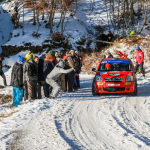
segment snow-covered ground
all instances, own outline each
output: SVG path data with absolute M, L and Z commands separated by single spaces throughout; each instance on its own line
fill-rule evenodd
M 150 149 L 150 91 L 149 93 L 150 85 L 150 76 L 148 72 L 145 78 L 141 78 L 141 74 L 137 76 L 138 86 L 138 96 L 133 97 L 125 95 L 114 95 L 92 96 L 91 86 L 92 84 L 93 75 L 81 74 L 80 76 L 81 88 L 75 92 L 65 93 L 60 93 L 56 101 L 46 98 L 39 99 L 32 101 L 22 101 L 18 107 L 14 108 L 8 107 L 13 103 L 11 102 L 0 105 L 0 150 L 5 150 L 10 148 L 15 150 L 19 149 L 34 150 L 32 149 L 43 150 L 79 150 L 83 149 L 100 150 L 148 150 Z M 70 35 L 69 42 L 76 48 L 75 42 L 82 36 L 96 38 L 91 34 L 87 33 L 87 28 L 94 33 L 96 33 L 92 25 L 97 25 L 101 23 L 101 18 L 106 18 L 106 14 L 103 10 L 103 1 L 95 1 L 95 9 L 100 13 L 94 13 L 94 11 L 89 11 L 90 1 L 87 0 L 86 3 L 79 3 L 77 14 L 72 18 L 68 16 L 68 22 L 65 29 L 65 35 Z M 45 23 L 41 23 L 39 33 L 42 33 L 40 38 L 35 38 L 30 35 L 37 29 L 37 25 L 35 26 L 28 22 L 31 17 L 31 11 L 25 10 L 25 35 L 22 35 L 22 28 L 12 30 L 13 36 L 7 43 L 10 31 L 13 29 L 9 14 L 3 13 L 2 9 L 7 10 L 11 9 L 11 3 L 3 2 L 0 5 L 1 14 L 0 15 L 0 23 L 4 24 L 0 28 L 0 39 L 3 34 L 5 38 L 0 40 L 0 45 L 4 44 L 9 45 L 22 45 L 22 43 L 31 41 L 33 45 L 41 44 L 44 39 L 50 38 L 49 34 L 49 30 L 44 28 Z M 128 46 L 121 44 L 119 51 L 126 52 L 133 62 L 135 61 L 134 53 L 130 52 L 134 51 L 134 47 Z M 25 56 L 27 50 L 16 55 L 4 59 L 2 63 L 12 66 L 18 59 L 18 55 Z M 12 87 L 9 86 L 3 89 L 0 89 L 0 94 L 12 95 Z M 10 82 L 11 68 L 9 70 L 4 68 L 8 86 Z M 54 22 L 54 31 L 60 31 L 60 28 L 55 28 L 59 21 L 58 17 L 61 14 L 56 14 Z M 149 71 L 149 62 L 145 63 L 146 72 Z M 114 47 L 108 50 L 112 52 L 117 49 Z M 144 45 L 141 45 L 143 51 L 146 53 Z M 14 37 L 17 33 L 21 33 L 19 37 Z M 3 81 L 0 76 L 0 84 L 3 85 Z M 19 11 L 21 15 L 23 10 L 20 7 Z M 20 21 L 22 21 L 22 15 L 20 16 Z M 9 26 L 5 26 L 5 24 L 9 24 Z M 128 52 L 124 51 L 128 49 Z M 3 113 L 6 117 L 3 117 Z
M 104 150 L 102 149 L 129 150 L 150 150 L 150 95 L 149 91 L 150 87 L 150 80 L 149 76 L 144 79 L 138 78 L 138 96 L 134 97 L 125 95 L 114 95 L 92 96 L 91 87 L 93 75 L 80 75 L 81 84 L 81 88 L 75 92 L 65 93 L 60 93 L 56 101 L 46 98 L 23 102 L 16 108 L 7 108 L 11 103 L 1 105 L 0 110 L 0 114 L 13 114 L 9 117 L 5 118 L 1 118 L 0 127 L 0 149 L 4 150 L 9 147 L 11 142 L 11 146 L 15 147 L 14 149 L 48 149 L 54 150 L 81 149 Z M 0 90 L 0 93 L 12 93 L 12 87 L 8 87 L 4 90 Z

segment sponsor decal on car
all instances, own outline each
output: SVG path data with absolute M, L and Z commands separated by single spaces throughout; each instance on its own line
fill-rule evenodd
M 130 64 L 130 61 L 126 60 L 106 60 L 108 61 L 105 60 L 101 62 L 101 64 L 110 63 L 125 63 Z
M 120 84 L 108 84 L 108 86 L 120 86 Z
M 107 74 L 107 72 L 100 72 L 100 75 L 105 74 Z
M 120 76 L 120 74 L 109 74 L 109 76 Z

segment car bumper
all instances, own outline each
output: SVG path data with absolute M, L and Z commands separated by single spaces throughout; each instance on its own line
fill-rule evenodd
M 135 88 L 135 84 L 134 86 L 133 82 L 102 82 L 98 81 L 96 82 L 95 83 L 94 88 L 96 93 L 130 93 L 134 92 Z

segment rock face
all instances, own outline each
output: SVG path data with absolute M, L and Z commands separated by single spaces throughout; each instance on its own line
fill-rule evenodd
M 33 47 L 32 43 L 24 43 L 24 45 L 22 46 L 18 46 L 14 45 L 16 46 L 8 45 L 3 45 L 1 46 L 2 50 L 1 57 L 4 58 L 2 57 L 7 57 L 17 54 L 22 51 L 25 51 L 29 49 L 32 51 L 33 51 L 33 53 L 43 52 L 45 48 L 46 49 L 53 49 L 62 48 L 62 52 L 63 50 L 65 54 L 66 50 L 69 50 L 73 47 L 64 41 L 60 41 L 60 42 L 49 40 L 47 40 L 43 42 L 41 46 L 38 45 L 34 46 Z
M 31 50 L 35 53 L 42 52 L 43 51 L 43 47 L 41 46 L 29 46 L 31 47 L 22 46 L 16 47 L 18 46 L 6 45 L 8 46 L 5 45 L 0 47 L 2 47 L 2 50 L 1 57 L 8 57 L 12 55 L 14 55 L 22 51 L 25 51 L 29 49 L 30 47 L 30 51 Z

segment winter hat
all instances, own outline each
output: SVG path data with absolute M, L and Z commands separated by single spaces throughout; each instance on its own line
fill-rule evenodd
M 51 50 L 48 52 L 48 53 L 52 55 L 54 58 L 55 56 L 55 52 Z
M 139 45 L 136 45 L 136 50 L 140 50 L 140 49 Z
M 108 54 L 110 52 L 107 50 L 106 49 L 105 54 Z
M 70 53 L 73 54 L 76 52 L 74 50 L 70 50 Z
M 78 51 L 75 51 L 75 54 L 78 54 Z
M 25 59 L 21 56 L 19 54 L 19 61 L 21 62 L 25 62 Z

